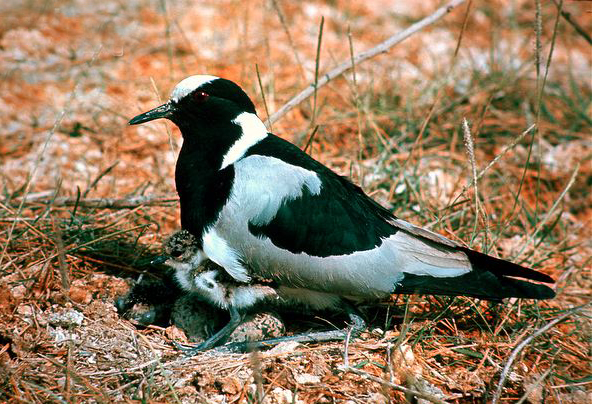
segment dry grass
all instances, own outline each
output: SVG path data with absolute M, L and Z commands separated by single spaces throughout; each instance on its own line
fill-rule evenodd
M 113 302 L 139 273 L 152 271 L 149 263 L 163 237 L 178 226 L 177 204 L 160 200 L 132 208 L 111 209 L 64 205 L 64 199 L 121 198 L 174 193 L 173 171 L 180 140 L 177 129 L 159 122 L 130 129 L 127 119 L 157 104 L 179 79 L 204 72 L 234 79 L 252 95 L 263 118 L 262 87 L 268 111 L 273 112 L 313 80 L 316 66 L 322 74 L 359 51 L 367 49 L 434 10 L 439 4 L 426 1 L 406 6 L 383 0 L 364 2 L 210 1 L 190 2 L 56 1 L 38 4 L 11 0 L 0 4 L 0 64 L 3 74 L 0 90 L 0 401 L 12 402 L 142 401 L 147 402 L 380 402 L 405 400 L 404 393 L 343 369 L 343 343 L 301 346 L 249 356 L 206 353 L 187 360 L 171 347 L 170 338 L 180 338 L 175 327 L 138 329 L 117 315 Z M 369 311 L 372 328 L 347 348 L 349 366 L 384 380 L 457 403 L 490 401 L 509 356 L 523 340 L 570 309 L 590 303 L 591 141 L 590 43 L 562 16 L 556 24 L 557 8 L 552 2 L 541 2 L 540 49 L 536 47 L 536 5 L 529 1 L 472 3 L 461 40 L 466 5 L 384 54 L 356 67 L 356 72 L 334 80 L 317 93 L 315 113 L 312 98 L 272 125 L 274 132 L 304 147 L 312 131 L 311 117 L 319 127 L 311 143 L 312 155 L 355 182 L 401 217 L 478 248 L 534 267 L 557 278 L 557 298 L 547 302 L 511 301 L 494 307 L 468 298 L 400 297 L 389 306 Z M 590 309 L 587 305 L 518 350 L 502 391 L 502 402 L 590 403 Z M 587 2 L 564 2 L 563 9 L 580 27 L 590 27 L 592 15 Z M 469 121 L 472 157 L 464 149 L 462 119 Z M 320 18 L 325 17 L 320 59 L 315 63 Z M 546 66 L 552 43 L 554 52 L 547 72 Z M 478 175 L 495 158 L 497 163 Z

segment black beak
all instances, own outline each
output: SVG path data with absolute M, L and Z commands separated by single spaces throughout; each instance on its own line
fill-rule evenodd
M 163 264 L 165 262 L 169 259 L 169 257 L 165 255 L 160 255 L 153 259 L 150 263 L 153 265 Z
M 157 119 L 164 118 L 169 118 L 173 113 L 175 109 L 174 105 L 170 101 L 162 105 L 151 110 L 136 116 L 129 121 L 129 125 L 134 125 L 143 123 Z

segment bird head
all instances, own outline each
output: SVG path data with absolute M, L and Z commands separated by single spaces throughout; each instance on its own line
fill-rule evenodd
M 179 126 L 190 122 L 192 118 L 206 122 L 223 119 L 233 119 L 244 112 L 256 114 L 254 105 L 243 89 L 230 80 L 209 75 L 194 75 L 184 79 L 175 86 L 168 101 L 164 104 L 139 115 L 129 121 L 130 126 L 162 118 L 167 118 Z
M 129 122 L 130 126 L 162 118 L 169 119 L 179 127 L 185 141 L 191 144 L 198 143 L 205 147 L 204 152 L 222 153 L 224 160 L 219 168 L 223 168 L 240 158 L 247 148 L 267 136 L 267 131 L 264 125 L 258 117 L 253 103 L 241 87 L 229 80 L 209 75 L 195 75 L 186 78 L 177 84 L 173 90 L 169 99 L 166 103 L 134 117 Z
M 154 264 L 164 264 L 172 268 L 190 270 L 201 262 L 201 256 L 198 245 L 197 239 L 190 233 L 186 230 L 179 230 L 171 235 L 164 243 L 164 254 L 156 258 L 151 262 Z

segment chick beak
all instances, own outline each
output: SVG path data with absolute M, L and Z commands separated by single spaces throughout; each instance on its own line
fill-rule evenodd
M 169 259 L 169 257 L 165 255 L 160 255 L 155 258 L 150 262 L 152 265 L 156 265 L 163 264 Z
M 164 118 L 169 118 L 173 113 L 175 109 L 174 105 L 170 101 L 162 105 L 146 112 L 138 115 L 131 119 L 129 122 L 130 125 L 134 125 L 143 123 L 157 119 Z

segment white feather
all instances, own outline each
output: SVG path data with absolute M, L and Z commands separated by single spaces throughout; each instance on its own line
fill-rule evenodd
M 171 94 L 170 99 L 176 102 L 196 89 L 207 83 L 212 81 L 218 79 L 218 77 L 210 75 L 194 75 L 188 77 L 184 79 L 176 85 Z
M 186 290 L 196 293 L 210 302 L 222 308 L 228 308 L 227 300 L 225 297 L 225 291 L 220 283 L 216 279 L 218 272 L 217 270 L 211 270 L 202 273 L 192 279 L 192 288 Z
M 232 122 L 240 126 L 242 131 L 242 135 L 231 147 L 225 155 L 220 169 L 224 169 L 229 165 L 234 163 L 242 157 L 244 156 L 248 149 L 263 139 L 268 135 L 266 127 L 263 123 L 255 114 L 247 112 L 243 112 L 236 117 Z
M 206 231 L 203 237 L 203 251 L 208 258 L 225 269 L 233 278 L 241 282 L 248 282 L 250 278 L 247 273 L 247 269 L 240 263 L 240 255 L 232 248 L 228 244 L 225 239 L 219 236 L 216 229 L 212 228 Z
M 321 181 L 315 172 L 291 165 L 279 159 L 267 156 L 251 155 L 235 163 L 235 176 L 231 195 L 226 210 L 231 220 L 233 215 L 237 213 L 236 220 L 250 222 L 256 225 L 268 224 L 273 219 L 284 202 L 301 197 L 305 186 L 312 195 L 318 195 L 322 187 Z
M 239 309 L 244 308 L 249 308 L 261 300 L 269 298 L 275 298 L 274 300 L 278 298 L 277 291 L 269 286 L 261 285 L 252 285 L 248 286 L 240 286 L 232 290 L 231 298 L 229 304 Z

